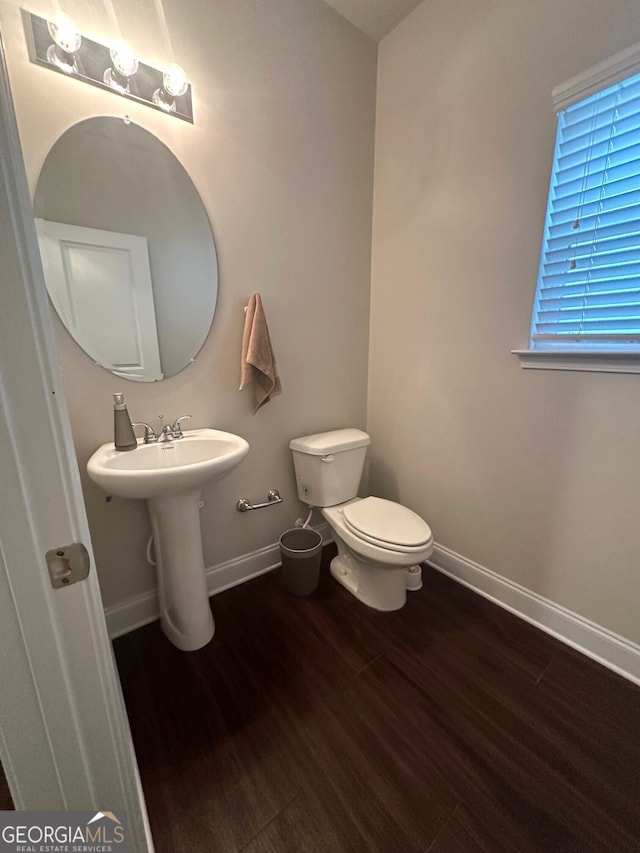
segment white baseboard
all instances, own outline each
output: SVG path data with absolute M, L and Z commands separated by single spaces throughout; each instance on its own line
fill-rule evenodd
M 608 630 L 444 547 L 437 544 L 428 563 L 436 569 L 572 647 L 635 683 L 640 685 L 640 646 Z
M 208 595 L 212 596 L 278 568 L 281 562 L 278 542 L 263 548 L 219 564 L 206 570 Z M 110 638 L 114 639 L 153 621 L 159 619 L 159 604 L 156 590 L 152 590 L 105 608 L 105 617 Z M 331 531 L 327 523 L 314 526 L 323 536 L 324 545 L 331 540 Z

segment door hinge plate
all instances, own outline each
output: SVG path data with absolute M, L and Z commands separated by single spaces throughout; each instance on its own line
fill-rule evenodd
M 90 558 L 86 547 L 81 543 L 73 543 L 73 544 L 52 549 L 45 554 L 51 582 L 53 589 L 64 588 L 84 579 L 88 576 L 90 567 Z

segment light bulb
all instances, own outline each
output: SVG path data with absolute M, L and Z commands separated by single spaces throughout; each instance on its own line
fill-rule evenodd
M 174 63 L 167 68 L 163 74 L 163 78 L 162 87 L 156 90 L 152 97 L 153 102 L 165 111 L 170 112 L 176 110 L 175 98 L 185 94 L 189 85 L 184 68 Z
M 139 63 L 129 48 L 125 45 L 110 49 L 110 54 L 113 66 L 117 72 L 127 78 L 132 76 L 138 71 Z
M 163 74 L 163 86 L 167 93 L 174 97 L 178 97 L 182 95 L 187 91 L 188 83 L 185 70 L 179 65 L 173 62 Z
M 103 76 L 103 82 L 118 92 L 125 94 L 129 94 L 129 78 L 137 72 L 139 63 L 127 45 L 120 45 L 110 49 L 110 55 L 113 66 L 106 69 Z
M 80 48 L 82 39 L 80 33 L 77 32 L 71 20 L 65 16 L 61 16 L 54 21 L 48 21 L 48 30 L 51 37 L 57 46 L 66 53 L 73 54 L 77 52 Z
M 76 55 L 81 46 L 82 38 L 71 21 L 67 16 L 59 16 L 56 20 L 47 22 L 48 31 L 54 43 L 47 50 L 47 60 L 66 73 L 77 73 L 78 69 L 76 61 Z

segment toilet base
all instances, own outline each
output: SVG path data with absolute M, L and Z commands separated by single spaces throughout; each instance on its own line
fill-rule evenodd
M 352 552 L 335 536 L 339 554 L 330 563 L 330 574 L 356 598 L 367 606 L 380 611 L 393 611 L 401 609 L 406 604 L 406 568 L 379 566 L 361 560 Z

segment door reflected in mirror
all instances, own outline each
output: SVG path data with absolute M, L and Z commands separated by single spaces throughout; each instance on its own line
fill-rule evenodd
M 177 374 L 195 358 L 211 329 L 217 299 L 218 281 L 216 248 L 206 210 L 189 176 L 172 152 L 150 132 L 117 118 L 101 117 L 85 120 L 67 130 L 54 144 L 44 163 L 36 188 L 34 208 L 47 288 L 57 314 L 74 339 L 92 360 L 119 376 L 139 381 L 154 381 Z

